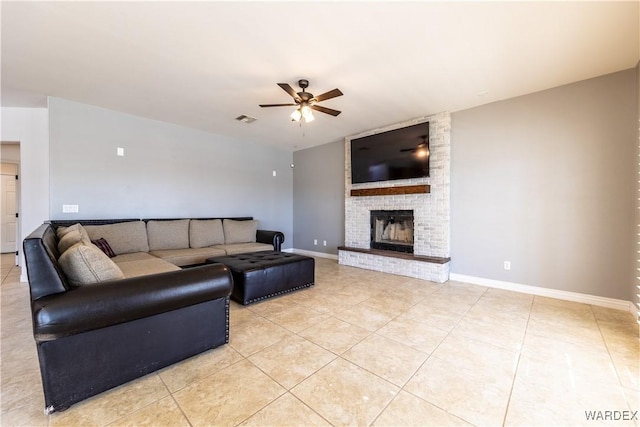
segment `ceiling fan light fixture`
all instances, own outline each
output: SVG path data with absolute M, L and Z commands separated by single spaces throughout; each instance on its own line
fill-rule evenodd
M 312 112 L 311 108 L 307 105 L 300 107 L 302 117 L 304 118 L 306 123 L 308 123 L 314 120 L 315 119 L 312 113 Z
M 297 109 L 292 112 L 291 117 L 292 121 L 296 121 L 297 122 L 301 119 L 302 115 L 300 109 Z

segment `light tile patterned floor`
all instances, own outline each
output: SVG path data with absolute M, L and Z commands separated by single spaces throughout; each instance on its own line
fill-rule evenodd
M 316 287 L 245 307 L 232 303 L 230 343 L 72 406 L 69 410 L 45 417 L 35 344 L 32 336 L 27 285 L 19 282 L 19 269 L 13 267 L 13 257 L 2 256 L 1 317 L 1 426 L 196 426 L 221 425 L 585 425 L 607 424 L 640 426 L 640 421 L 587 421 L 585 411 L 618 411 L 629 416 L 640 408 L 640 350 L 637 324 L 630 313 L 581 304 L 452 282 L 444 285 L 337 265 L 335 261 L 317 258 Z

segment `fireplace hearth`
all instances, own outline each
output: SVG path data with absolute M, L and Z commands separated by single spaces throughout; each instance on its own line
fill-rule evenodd
M 370 212 L 371 232 L 371 237 L 370 248 L 391 251 L 406 253 L 413 253 L 414 249 L 414 217 L 413 210 L 374 210 Z

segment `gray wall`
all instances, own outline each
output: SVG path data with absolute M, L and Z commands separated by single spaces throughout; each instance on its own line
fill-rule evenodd
M 636 77 L 634 68 L 625 71 L 459 112 L 452 114 L 452 183 L 451 187 L 452 273 L 629 300 L 629 273 L 633 268 L 634 200 L 636 149 Z M 502 264 L 506 260 L 511 261 L 511 271 L 505 271 Z
M 281 230 L 286 236 L 285 247 L 292 247 L 292 174 L 290 166 L 292 154 L 286 151 L 246 141 L 240 141 L 179 126 L 138 117 L 52 97 L 49 104 L 50 121 L 50 214 L 52 219 L 97 218 L 204 217 L 252 216 L 260 221 L 259 228 Z M 79 204 L 78 214 L 62 213 L 62 204 Z M 123 147 L 125 157 L 116 156 L 116 147 Z M 271 176 L 275 169 L 277 177 Z
M 337 255 L 337 246 L 344 245 L 344 142 L 340 141 L 295 152 L 293 157 L 295 166 L 293 190 L 294 210 L 293 224 L 294 248 Z M 323 246 L 323 240 L 327 240 L 327 247 Z M 314 245 L 313 240 L 318 239 L 318 245 Z

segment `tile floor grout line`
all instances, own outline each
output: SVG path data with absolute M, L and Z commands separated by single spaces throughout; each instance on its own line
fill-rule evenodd
M 529 308 L 529 315 L 528 315 L 521 346 L 518 352 L 518 356 L 511 385 L 503 418 L 502 426 L 505 426 L 507 418 L 515 384 L 519 369 L 521 359 L 527 334 L 529 322 L 531 318 L 531 314 L 535 298 L 534 296 L 531 301 Z
M 598 327 L 598 332 L 599 332 L 604 344 L 607 351 L 608 356 L 615 373 L 618 384 L 623 394 L 628 407 L 632 412 L 633 410 L 632 403 L 629 398 L 627 394 L 624 390 L 625 388 L 622 382 L 618 368 L 615 363 L 608 344 L 603 332 L 599 321 L 595 313 L 592 305 L 589 305 L 591 312 L 595 319 L 596 323 Z
M 297 396 L 293 393 L 290 391 L 287 392 L 294 398 L 301 403 L 310 410 L 328 423 L 329 425 L 334 426 L 334 424 L 312 408 Z
M 383 413 L 393 400 L 395 400 L 400 393 L 403 389 L 402 387 L 397 385 L 385 378 L 384 378 L 378 374 L 373 372 L 366 368 L 361 366 L 356 363 L 346 359 L 341 356 L 339 356 L 343 361 L 359 368 L 370 374 L 375 376 L 385 382 L 398 389 L 396 393 L 395 393 L 393 397 L 376 416 L 373 421 L 368 425 L 374 424 L 375 420 Z
M 185 419 L 189 425 L 189 426 L 193 427 L 193 424 L 187 415 L 182 407 L 176 399 L 173 393 L 170 392 L 170 395 L 175 404 L 182 414 Z
M 458 415 L 448 411 L 447 409 L 440 406 L 434 402 L 428 400 L 404 388 L 411 380 L 415 374 L 415 372 L 413 375 L 401 389 L 398 394 L 401 392 L 407 393 L 414 397 L 415 397 L 443 411 L 450 415 L 462 420 L 467 423 L 474 426 L 477 424 L 470 422 Z M 425 362 L 430 359 L 433 355 L 430 355 Z M 422 368 L 422 364 L 417 371 Z M 439 357 L 433 356 L 437 359 Z
M 330 353 L 335 357 L 330 361 L 323 365 L 312 373 L 306 376 L 306 377 L 289 388 L 273 377 L 259 366 L 247 357 L 247 361 L 249 362 L 288 392 L 289 392 L 294 388 L 319 371 L 340 357 L 340 356 L 318 345 L 303 337 L 299 337 L 312 344 L 317 346 L 322 349 Z M 251 355 L 250 357 L 255 355 L 263 351 L 276 345 L 284 340 L 283 339 Z
M 224 367 L 213 372 L 197 378 L 179 388 L 172 392 L 167 386 L 170 394 L 174 394 L 180 392 L 184 390 L 188 387 L 192 385 L 210 377 L 239 363 L 244 359 L 248 359 L 236 350 L 230 347 L 232 350 L 240 355 L 241 359 L 238 360 Z M 214 351 L 222 347 L 220 346 L 206 351 Z M 186 361 L 192 359 L 190 358 L 183 360 Z M 168 368 L 176 364 L 167 366 Z M 195 357 L 199 355 L 195 355 L 191 357 Z
M 376 335 L 382 337 L 381 335 L 377 335 L 376 332 L 397 318 L 416 305 L 425 300 L 429 296 L 426 296 L 406 309 L 402 312 L 393 317 L 383 325 L 374 331 L 367 331 L 369 334 L 338 355 L 327 349 L 325 350 L 332 352 L 336 357 L 330 362 L 326 364 L 321 368 L 314 372 L 314 374 L 337 359 L 339 358 L 346 362 L 351 364 L 365 371 L 390 384 L 398 389 L 394 396 L 382 409 L 375 417 L 371 424 L 373 424 L 386 409 L 397 397 L 404 387 L 422 365 L 422 363 L 404 383 L 401 387 L 398 385 L 360 365 L 343 357 L 343 355 L 368 338 L 375 334 Z M 348 310 L 348 309 L 365 302 L 377 295 L 375 294 L 365 300 L 359 302 L 346 309 L 340 311 L 339 313 Z M 330 316 L 339 321 L 342 321 L 356 327 L 363 328 L 360 326 L 352 323 L 335 317 L 335 313 Z M 300 384 L 313 375 L 313 373 L 297 384 L 296 385 Z M 375 311 L 379 311 L 372 307 L 368 307 Z M 429 358 L 431 354 L 427 354 L 427 358 L 425 360 Z M 290 392 L 295 386 L 288 391 Z M 435 290 L 432 294 L 436 292 Z M 292 392 L 291 394 L 295 396 Z
M 153 375 L 157 375 L 160 380 L 163 384 L 168 394 L 139 408 L 113 420 L 106 424 L 102 424 L 101 427 L 107 427 L 113 425 L 118 426 L 117 422 L 133 415 L 140 412 L 145 409 L 151 406 L 168 397 L 172 397 L 173 398 L 172 394 L 167 386 L 159 375 L 158 371 L 154 371 L 140 378 L 148 378 Z M 48 416 L 51 417 L 52 414 Z
M 282 386 L 280 386 L 284 389 L 284 393 L 283 393 L 279 395 L 271 401 L 267 403 L 263 406 L 261 407 L 241 421 L 234 424 L 234 426 L 238 426 L 245 422 L 255 415 L 275 402 L 283 396 L 290 392 L 286 388 Z M 273 380 L 270 376 L 269 378 Z
M 406 385 L 409 384 L 419 370 L 433 357 L 439 359 L 434 354 L 445 340 L 448 338 L 457 326 L 466 316 L 473 306 L 478 302 L 480 298 L 465 312 L 465 313 L 458 321 L 447 333 L 440 341 L 436 346 L 431 352 L 425 360 L 415 371 L 401 388 L 401 391 L 404 391 L 444 411 L 449 414 L 454 416 L 466 422 L 468 422 L 467 420 L 457 415 L 450 412 L 446 409 L 441 407 L 433 402 L 426 400 L 405 389 Z M 482 295 L 486 292 L 488 288 L 486 288 Z M 474 423 L 468 423 L 474 425 Z

